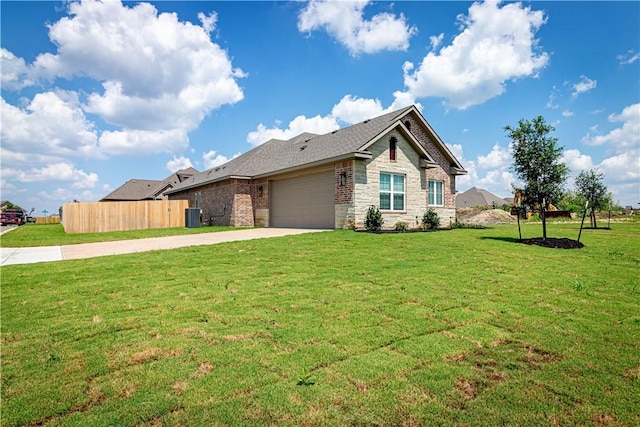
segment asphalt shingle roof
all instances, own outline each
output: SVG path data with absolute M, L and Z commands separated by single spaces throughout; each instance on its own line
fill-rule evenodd
M 221 166 L 216 167 L 195 175 L 166 193 L 172 193 L 228 178 L 233 176 L 246 177 L 257 177 L 340 157 L 355 153 L 390 126 L 400 117 L 414 107 L 410 106 L 322 135 L 304 133 L 286 141 L 275 139 L 270 140 Z
M 500 205 L 509 204 L 507 201 L 483 189 L 479 189 L 474 186 L 466 191 L 457 195 L 456 198 L 456 208 L 472 207 L 479 206 L 492 206 L 493 204 Z
M 163 180 L 130 179 L 121 186 L 116 189 L 103 198 L 102 201 L 134 201 L 155 199 L 169 186 L 174 187 L 190 177 L 199 173 L 196 169 L 190 167 L 175 172 Z

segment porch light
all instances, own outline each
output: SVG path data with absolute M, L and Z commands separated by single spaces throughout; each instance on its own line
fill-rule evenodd
M 339 178 L 338 183 L 340 187 L 344 187 L 346 184 L 346 179 L 347 175 L 346 172 L 341 172 L 339 176 Z

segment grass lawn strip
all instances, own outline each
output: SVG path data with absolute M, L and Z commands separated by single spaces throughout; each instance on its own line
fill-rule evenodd
M 385 235 L 340 231 L 94 259 L 2 268 L 2 425 L 343 425 L 348 424 L 469 425 L 632 425 L 638 422 L 640 386 L 640 289 L 638 282 L 640 225 L 620 224 L 609 230 L 590 230 L 582 235 L 585 248 L 569 251 L 522 245 L 509 241 L 518 230 L 510 225 L 491 229 Z M 554 224 L 549 235 L 570 237 L 578 233 L 576 224 Z M 522 230 L 531 237 L 540 230 L 526 227 Z
M 71 245 L 75 244 L 127 240 L 171 236 L 196 234 L 223 231 L 239 230 L 243 228 L 225 227 L 209 227 L 187 228 L 183 227 L 159 229 L 151 229 L 98 233 L 83 233 L 67 234 L 61 224 L 26 224 L 0 236 L 0 246 L 13 248 L 22 247 L 55 246 Z

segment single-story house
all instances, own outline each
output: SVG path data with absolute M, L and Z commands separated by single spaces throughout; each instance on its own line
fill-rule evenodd
M 163 193 L 196 174 L 200 172 L 191 167 L 184 169 L 178 170 L 163 180 L 130 179 L 122 185 L 110 193 L 100 200 L 102 202 L 125 201 L 162 200 L 168 198 Z
M 511 205 L 511 202 L 499 197 L 492 193 L 486 190 L 473 187 L 457 195 L 456 198 L 456 208 L 475 207 L 496 206 L 500 207 L 504 205 Z
M 397 222 L 405 222 L 413 227 L 419 223 L 427 209 L 434 208 L 445 225 L 455 217 L 455 177 L 467 172 L 414 105 L 322 135 L 304 133 L 288 140 L 272 139 L 221 166 L 194 175 L 165 193 L 171 199 L 187 199 L 192 207 L 201 209 L 203 221 L 215 225 L 280 227 L 337 228 L 363 227 L 367 211 L 371 205 L 378 206 L 383 216 L 385 228 L 393 228 Z

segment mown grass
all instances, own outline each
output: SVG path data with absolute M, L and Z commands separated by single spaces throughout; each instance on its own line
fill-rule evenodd
M 431 233 L 373 234 L 339 231 L 84 260 L 2 267 L 2 425 L 97 425 L 637 425 L 640 421 L 640 347 L 639 224 L 620 224 L 611 229 L 582 232 L 583 250 L 550 249 L 516 243 L 517 227 L 505 226 L 481 230 L 464 229 Z M 553 224 L 548 233 L 555 237 L 577 237 L 577 224 Z M 538 236 L 538 227 L 524 229 L 526 237 Z
M 26 224 L 0 236 L 0 247 L 23 247 L 52 246 L 111 241 L 126 240 L 168 236 L 205 233 L 238 229 L 231 227 L 208 227 L 188 228 L 182 227 L 159 229 L 150 229 L 99 233 L 81 233 L 67 234 L 61 224 Z

